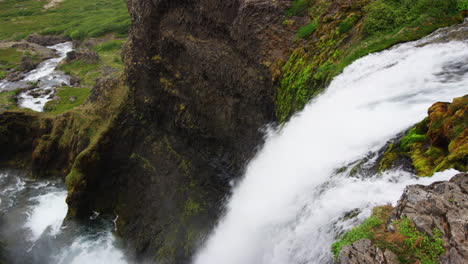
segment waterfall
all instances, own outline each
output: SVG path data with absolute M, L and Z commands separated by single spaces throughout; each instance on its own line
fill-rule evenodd
M 356 61 L 335 78 L 324 93 L 314 99 L 285 125 L 269 132 L 264 146 L 247 166 L 243 179 L 234 187 L 232 196 L 226 205 L 225 214 L 195 258 L 195 264 L 254 264 L 333 263 L 329 246 L 341 232 L 350 228 L 369 216 L 373 206 L 396 202 L 406 185 L 415 183 L 428 184 L 434 181 L 450 179 L 457 171 L 451 170 L 420 180 L 410 173 L 396 170 L 377 175 L 351 175 L 350 170 L 336 174 L 337 169 L 347 165 L 384 146 L 386 142 L 425 117 L 427 109 L 436 101 L 448 101 L 468 93 L 468 40 L 446 41 L 447 30 L 441 30 L 422 40 L 400 45 L 385 51 L 369 55 Z M 346 220 L 344 215 L 354 210 L 360 214 L 355 218 Z M 467 23 L 449 30 L 467 31 Z
M 119 239 L 112 233 L 114 226 L 112 219 L 102 217 L 97 213 L 86 222 L 64 221 L 68 208 L 65 201 L 67 194 L 63 181 L 57 180 L 32 180 L 27 178 L 24 172 L 0 169 L 0 234 L 1 242 L 5 244 L 5 256 L 8 263 L 47 263 L 62 264 L 83 263 L 98 264 L 102 263 L 125 264 L 129 262 L 118 245 Z

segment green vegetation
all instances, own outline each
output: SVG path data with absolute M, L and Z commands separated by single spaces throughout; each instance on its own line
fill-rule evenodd
M 307 25 L 300 28 L 297 33 L 298 38 L 306 38 L 312 34 L 317 28 L 318 24 L 318 20 L 317 19 L 311 22 Z
M 400 219 L 402 220 L 397 220 L 392 223 L 400 234 L 406 238 L 403 245 L 388 245 L 386 241 L 382 241 L 382 245 L 386 245 L 392 249 L 398 256 L 400 261 L 403 263 L 413 263 L 419 260 L 421 264 L 438 264 L 438 257 L 445 252 L 443 245 L 443 241 L 441 238 L 442 232 L 436 228 L 433 229 L 434 236 L 430 237 L 418 231 L 411 220 L 407 218 Z
M 385 223 L 381 220 L 374 216 L 371 216 L 364 221 L 361 225 L 355 228 L 344 234 L 342 239 L 332 244 L 331 249 L 332 247 L 332 252 L 336 259 L 338 257 L 339 253 L 344 246 L 349 245 L 361 239 L 371 239 L 373 236 L 373 229 L 380 226 Z
M 458 0 L 457 3 L 457 9 L 460 11 L 467 11 L 468 9 L 468 0 Z
M 100 75 L 99 69 L 101 65 L 100 63 L 88 63 L 82 60 L 77 60 L 68 64 L 64 64 L 59 67 L 59 70 L 63 71 L 69 75 L 78 76 L 80 79 L 80 83 L 82 86 L 86 86 L 90 87 L 94 85 L 96 80 Z
M 10 110 L 18 108 L 17 107 L 15 97 L 24 90 L 21 89 L 17 89 L 13 91 L 4 92 L 0 92 L 0 109 Z
M 429 19 L 442 19 L 448 15 L 452 15 L 457 13 L 457 0 L 376 0 L 367 6 L 366 8 L 368 15 L 364 22 L 363 28 L 365 33 L 369 35 L 373 35 L 380 32 L 389 32 L 400 29 L 404 26 L 414 24 L 415 26 Z
M 378 247 L 382 249 L 388 249 L 395 253 L 402 264 L 418 263 L 425 264 L 434 264 L 438 263 L 438 257 L 445 251 L 441 237 L 442 233 L 436 228 L 434 228 L 432 237 L 418 231 L 411 220 L 406 218 L 396 220 L 391 223 L 395 228 L 394 232 L 388 231 L 385 224 L 388 220 L 393 209 L 391 205 L 387 205 L 374 208 L 372 215 L 359 226 L 352 229 L 343 235 L 341 239 L 332 244 L 331 250 L 336 259 L 343 247 L 351 244 L 361 239 L 369 239 Z
M 60 87 L 56 89 L 56 96 L 59 98 L 48 102 L 47 103 L 44 108 L 44 112 L 47 112 L 55 114 L 59 114 L 74 108 L 84 103 L 90 93 L 91 89 L 89 88 Z
M 468 96 L 455 98 L 452 103 L 435 103 L 429 110 L 429 116 L 409 130 L 397 143 L 389 145 L 385 153 L 379 163 L 379 171 L 383 171 L 392 168 L 394 163 L 401 158 L 409 158 L 418 175 L 423 176 L 431 176 L 433 173 L 451 168 L 454 168 L 460 171 L 466 171 L 468 168 L 468 139 L 468 125 L 467 114 Z
M 19 51 L 14 48 L 7 48 L 5 49 L 0 49 L 0 79 L 2 79 L 7 76 L 6 75 L 8 69 L 16 69 L 19 67 L 23 54 L 24 53 Z
M 0 109 L 6 109 L 8 110 L 16 108 L 16 104 L 14 99 L 15 93 L 13 92 L 0 92 Z
M 462 18 L 456 6 L 461 3 L 454 0 L 361 0 L 353 2 L 353 9 L 348 8 L 329 10 L 330 1 L 326 0 L 303 1 L 295 0 L 286 15 L 291 16 L 306 15 L 314 22 L 299 29 L 298 36 L 306 38 L 307 44 L 301 45 L 292 52 L 288 61 L 278 63 L 282 73 L 281 84 L 277 91 L 276 106 L 277 117 L 280 122 L 284 122 L 295 112 L 302 109 L 309 100 L 321 92 L 331 80 L 347 66 L 356 60 L 370 53 L 386 49 L 393 45 L 421 38 L 441 27 L 452 25 L 461 22 Z M 315 38 L 308 38 L 311 34 Z
M 294 0 L 292 4 L 291 8 L 286 11 L 286 16 L 294 16 L 299 15 L 305 12 L 305 11 L 311 4 L 314 0 Z
M 79 77 L 80 81 L 80 86 L 87 87 L 91 87 L 95 84 L 98 77 L 107 76 L 117 77 L 123 72 L 123 62 L 120 54 L 122 45 L 125 39 L 112 39 L 101 43 L 92 48 L 99 56 L 99 61 L 92 63 L 79 59 L 71 62 L 60 65 L 58 69 L 65 72 L 67 74 Z M 109 69 L 110 67 L 114 69 Z
M 353 14 L 352 14 L 349 16 L 341 22 L 340 21 L 339 28 L 338 28 L 340 33 L 342 34 L 348 32 L 355 24 L 358 20 L 359 19 L 357 15 Z
M 121 56 L 121 50 L 123 43 L 127 40 L 125 39 L 115 39 L 108 41 L 94 47 L 94 49 L 98 54 L 103 64 L 109 66 L 118 70 L 121 72 L 123 69 L 123 62 Z
M 113 33 L 119 36 L 126 36 L 130 25 L 130 19 L 126 5 L 125 0 L 66 0 L 55 7 L 47 10 L 42 9 L 47 2 L 34 0 L 6 0 L 0 2 L 0 39 L 9 39 L 20 40 L 35 32 L 42 34 L 57 35 L 61 34 L 76 39 L 83 39 L 87 37 L 98 37 L 109 33 Z
M 411 145 L 417 142 L 424 142 L 428 139 L 424 132 L 424 134 L 419 134 L 416 127 L 414 128 L 413 128 L 401 139 L 400 144 L 400 148 L 402 151 L 407 152 L 409 149 L 410 145 Z

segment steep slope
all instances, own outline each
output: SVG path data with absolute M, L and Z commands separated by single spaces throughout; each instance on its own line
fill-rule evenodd
M 298 110 L 347 64 L 370 52 L 384 49 L 396 43 L 420 37 L 439 27 L 462 21 L 457 11 L 441 9 L 443 20 L 430 16 L 419 24 L 404 23 L 396 28 L 378 30 L 378 35 L 367 36 L 363 27 L 371 12 L 367 5 L 377 1 L 364 0 L 351 4 L 345 1 L 198 0 L 194 1 L 172 0 L 128 0 L 132 22 L 129 41 L 124 48 L 125 73 L 121 80 L 105 79 L 98 81 L 86 103 L 80 107 L 60 115 L 38 114 L 20 110 L 0 114 L 0 160 L 15 165 L 31 165 L 35 176 L 65 175 L 68 189 L 69 217 L 86 218 L 94 211 L 117 215 L 117 230 L 128 242 L 129 248 L 135 248 L 138 258 L 155 258 L 163 263 L 186 263 L 201 239 L 207 234 L 219 215 L 223 199 L 229 192 L 230 182 L 242 173 L 244 163 L 251 158 L 262 139 L 262 127 L 278 120 L 282 122 Z M 307 34 L 297 35 L 316 19 L 316 28 Z M 342 26 L 354 14 L 358 14 L 347 27 Z

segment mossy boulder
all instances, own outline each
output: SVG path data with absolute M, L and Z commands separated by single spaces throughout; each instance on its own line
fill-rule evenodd
M 450 168 L 454 168 L 460 171 L 467 171 L 468 165 L 468 96 L 464 96 L 459 98 L 455 98 L 452 103 L 439 102 L 430 107 L 428 111 L 428 117 L 409 130 L 398 142 L 389 145 L 379 162 L 379 170 L 381 171 L 396 167 L 396 163 L 402 158 L 407 157 L 410 159 L 417 174 L 423 176 L 430 176 L 435 172 L 442 171 Z

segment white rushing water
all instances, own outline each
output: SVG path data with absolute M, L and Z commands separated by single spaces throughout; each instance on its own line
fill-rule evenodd
M 57 235 L 59 233 L 62 222 L 66 215 L 68 207 L 65 201 L 67 194 L 66 190 L 53 188 L 49 190 L 47 193 L 31 198 L 31 200 L 34 204 L 29 215 L 28 219 L 25 225 L 26 228 L 30 229 L 32 233 L 29 239 L 32 241 L 38 240 L 45 231 L 48 230 L 48 235 L 53 236 Z
M 195 264 L 259 264 L 332 263 L 330 247 L 337 234 L 368 217 L 373 206 L 396 202 L 408 184 L 419 183 L 427 184 L 434 181 L 450 179 L 457 171 L 448 171 L 419 181 L 414 175 L 400 171 L 393 171 L 380 175 L 367 176 L 359 175 L 351 177 L 349 171 L 336 175 L 335 170 L 347 165 L 384 146 L 388 140 L 425 117 L 428 108 L 437 101 L 448 101 L 468 93 L 468 44 L 467 40 L 433 44 L 428 42 L 442 37 L 441 32 L 422 40 L 401 45 L 383 52 L 369 55 L 357 61 L 345 69 L 343 73 L 334 79 L 327 90 L 311 102 L 298 114 L 282 127 L 270 132 L 263 148 L 248 165 L 243 180 L 233 189 L 233 194 L 226 206 L 226 213 L 195 259 Z M 343 221 L 343 215 L 357 208 L 361 214 L 355 219 Z M 466 25 L 456 30 L 467 30 Z
M 111 219 L 103 219 L 97 214 L 91 218 L 88 224 L 70 222 L 63 224 L 68 208 L 65 201 L 67 194 L 64 184 L 59 181 L 48 181 L 44 180 L 34 181 L 27 179 L 18 172 L 2 170 L 0 174 L 0 236 L 5 244 L 8 263 L 33 263 L 69 264 L 76 263 L 103 264 L 123 264 L 128 263 L 121 249 L 116 245 L 118 241 L 112 232 L 114 225 Z
M 37 68 L 29 72 L 25 73 L 21 80 L 12 82 L 7 80 L 0 80 L 0 92 L 5 91 L 12 91 L 19 88 L 26 89 L 17 96 L 18 100 L 18 105 L 23 108 L 28 108 L 38 112 L 42 112 L 46 103 L 53 99 L 56 86 L 57 87 L 65 85 L 70 86 L 70 77 L 62 72 L 55 70 L 58 66 L 66 57 L 67 53 L 73 50 L 73 42 L 66 42 L 55 45 L 46 47 L 56 51 L 58 57 L 46 60 L 40 63 Z M 29 87 L 33 84 L 32 88 Z
M 42 112 L 45 105 L 48 101 L 52 100 L 55 87 L 63 85 L 70 85 L 70 77 L 60 72 L 55 71 L 60 62 L 65 59 L 67 53 L 73 50 L 73 46 L 72 42 L 68 42 L 64 43 L 61 43 L 47 48 L 55 49 L 59 57 L 50 59 L 43 62 L 34 70 L 26 74 L 22 82 L 38 82 L 38 88 L 22 93 L 18 96 L 20 107 L 31 109 L 35 111 Z

